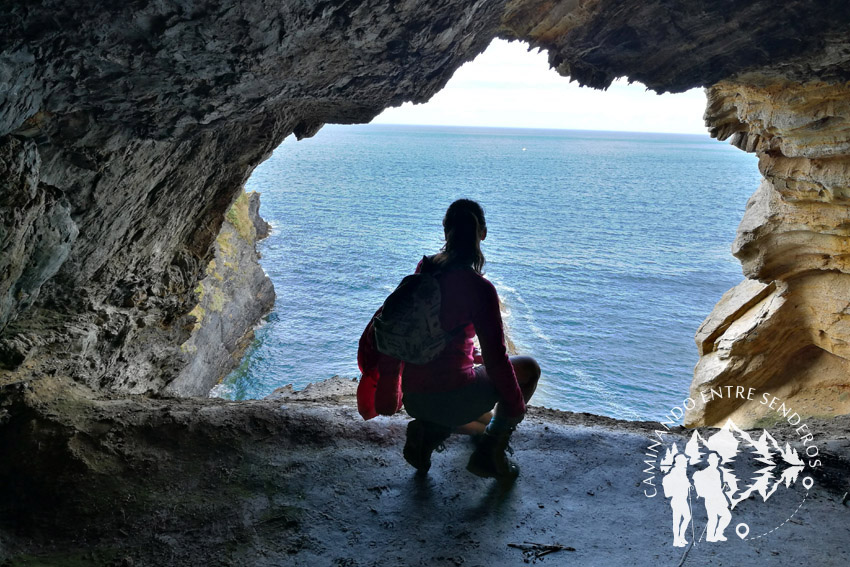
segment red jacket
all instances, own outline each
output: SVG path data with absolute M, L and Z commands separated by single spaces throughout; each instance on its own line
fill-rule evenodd
M 525 404 L 506 350 L 498 296 L 494 286 L 482 276 L 470 269 L 458 269 L 445 272 L 437 276 L 440 283 L 442 301 L 440 317 L 443 329 L 449 331 L 463 327 L 464 331 L 455 335 L 437 358 L 423 365 L 402 362 L 377 352 L 374 342 L 374 333 L 371 321 L 361 337 L 358 353 L 358 364 L 363 375 L 358 388 L 358 409 L 365 420 L 378 414 L 392 415 L 401 408 L 401 384 L 405 392 L 446 392 L 465 386 L 474 380 L 473 351 L 473 336 L 478 336 L 487 373 L 507 408 L 509 417 L 521 417 L 525 411 Z
M 373 322 L 375 317 L 382 311 L 380 307 L 367 326 L 360 338 L 357 357 L 360 370 L 362 375 L 357 389 L 358 411 L 365 420 L 372 419 L 379 414 L 386 415 L 392 415 L 400 410 L 402 406 L 402 398 L 400 374 L 405 363 L 381 353 L 377 350 L 375 343 Z

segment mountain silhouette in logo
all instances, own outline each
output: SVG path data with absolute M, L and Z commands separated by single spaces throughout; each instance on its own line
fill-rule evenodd
M 723 490 L 731 509 L 757 492 L 765 501 L 773 495 L 781 483 L 788 488 L 795 482 L 804 467 L 804 463 L 795 449 L 788 444 L 781 446 L 771 434 L 765 430 L 755 439 L 729 419 L 722 428 L 705 438 L 695 429 L 681 453 L 687 456 L 689 467 L 698 470 L 703 469 L 708 456 L 713 453 L 719 457 L 718 469 L 722 474 Z M 659 464 L 663 472 L 669 471 L 677 454 L 681 454 L 676 444 L 666 450 L 666 454 Z M 746 480 L 739 479 L 737 475 L 743 473 Z M 736 466 L 744 471 L 740 469 L 736 475 Z

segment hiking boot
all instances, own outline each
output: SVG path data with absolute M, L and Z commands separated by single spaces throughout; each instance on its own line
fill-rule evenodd
M 516 479 L 519 473 L 519 466 L 512 460 L 507 457 L 506 452 L 514 453 L 508 444 L 512 431 L 493 433 L 488 432 L 481 436 L 481 439 L 469 460 L 467 466 L 468 471 L 480 477 L 487 478 L 494 478 L 503 482 L 511 482 Z
M 450 435 L 452 429 L 433 423 L 414 419 L 408 423 L 406 441 L 403 451 L 403 455 L 406 461 L 421 473 L 425 473 L 431 468 L 431 455 L 434 450 L 440 452 L 444 449 L 443 443 Z

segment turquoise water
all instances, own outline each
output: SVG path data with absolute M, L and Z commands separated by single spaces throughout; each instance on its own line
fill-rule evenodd
M 298 387 L 336 375 L 357 377 L 356 344 L 370 316 L 403 276 L 411 272 L 422 255 L 436 252 L 441 244 L 444 208 L 458 197 L 480 200 L 487 214 L 488 237 L 483 244 L 486 276 L 495 283 L 506 306 L 509 331 L 520 352 L 537 357 L 544 375 L 533 403 L 566 410 L 591 412 L 626 419 L 659 418 L 686 396 L 697 357 L 692 335 L 723 293 L 742 279 L 740 265 L 728 252 L 747 200 L 760 182 L 755 157 L 706 136 L 569 131 L 364 125 L 324 127 L 314 138 L 297 142 L 290 137 L 255 171 L 246 188 L 262 193 L 261 213 L 274 227 L 271 236 L 260 244 L 261 262 L 277 288 L 277 303 L 242 364 L 215 392 L 234 399 L 259 398 L 288 383 Z

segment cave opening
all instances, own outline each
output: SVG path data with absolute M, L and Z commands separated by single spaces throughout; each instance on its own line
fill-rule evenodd
M 658 417 L 672 404 L 649 391 L 674 375 L 677 407 L 691 379 L 693 329 L 709 313 L 690 392 L 733 384 L 769 390 L 812 420 L 820 491 L 805 507 L 740 507 L 741 520 L 778 519 L 776 538 L 754 529 L 743 551 L 824 565 L 847 547 L 837 510 L 847 500 L 850 225 L 850 11 L 844 2 L 398 2 L 70 3 L 12 2 L 0 22 L 0 564 L 359 564 L 379 555 L 397 564 L 485 561 L 513 565 L 520 551 L 506 541 L 538 541 L 541 533 L 570 552 L 555 558 L 612 563 L 682 561 L 656 499 L 647 502 L 635 469 L 658 425 L 533 409 L 515 440 L 524 471 L 517 488 L 509 494 L 460 471 L 471 448 L 453 439 L 423 484 L 402 458 L 407 415 L 360 421 L 347 396 L 247 403 L 201 399 L 252 325 L 239 275 L 260 275 L 246 213 L 257 202 L 238 196 L 254 168 L 291 134 L 315 139 L 291 140 L 262 166 L 271 169 L 264 212 L 277 227 L 261 245 L 269 271 L 274 252 L 291 262 L 276 267 L 310 293 L 278 283 L 279 308 L 259 333 L 259 374 L 301 384 L 336 374 L 353 377 L 355 339 L 376 305 L 420 255 L 440 246 L 440 218 L 448 201 L 461 194 L 480 199 L 488 210 L 487 273 L 503 289 L 518 347 L 540 358 L 545 372 L 539 405 L 558 379 L 568 390 L 566 409 L 630 417 L 622 411 L 639 393 L 656 396 L 649 411 L 629 405 L 641 417 Z M 367 123 L 387 107 L 441 92 L 451 74 L 495 37 L 525 39 L 546 49 L 558 71 L 594 88 L 626 75 L 660 91 L 707 87 L 706 121 L 713 137 L 322 125 Z M 765 417 L 716 400 L 687 417 L 687 426 L 762 425 Z M 703 550 L 719 562 L 741 564 L 741 545 L 690 549 L 692 561 Z M 663 376 L 655 364 L 680 348 L 691 360 Z M 493 512 L 488 530 L 453 530 L 472 517 Z M 599 399 L 607 406 L 582 407 L 579 389 L 599 385 Z M 721 156 L 739 161 L 747 180 L 715 181 L 733 170 Z M 339 355 L 347 364 L 317 375 L 316 363 Z M 327 324 L 327 297 L 350 330 Z M 561 106 L 594 119 L 577 94 Z M 300 351 L 261 336 L 277 327 Z M 471 98 L 463 115 L 470 116 L 492 99 Z M 628 355 L 622 384 L 608 379 Z M 755 189 L 728 254 L 743 203 Z M 411 164 L 412 143 L 429 152 Z M 214 268 L 209 262 L 218 248 L 228 253 Z M 199 286 L 208 274 L 225 288 Z M 683 176 L 672 186 L 661 182 L 675 171 Z M 582 510 L 595 510 L 584 522 L 573 521 Z
M 487 274 L 504 300 L 506 325 L 517 350 L 540 359 L 545 373 L 535 400 L 538 405 L 636 420 L 655 418 L 686 395 L 697 356 L 692 335 L 723 293 L 741 280 L 740 265 L 728 250 L 746 202 L 759 180 L 755 157 L 707 136 L 701 117 L 705 100 L 702 91 L 662 96 L 619 81 L 605 92 L 575 87 L 550 69 L 543 55 L 529 52 L 523 43 L 495 40 L 488 50 L 463 68 L 428 104 L 386 111 L 367 126 L 327 125 L 312 138 L 298 141 L 290 137 L 253 174 L 245 189 L 262 194 L 262 215 L 272 226 L 272 234 L 259 245 L 263 266 L 278 290 L 276 304 L 241 363 L 211 394 L 234 399 L 259 398 L 288 383 L 297 389 L 332 376 L 356 378 L 356 341 L 372 312 L 422 255 L 437 252 L 442 242 L 441 218 L 446 205 L 456 198 L 470 197 L 483 203 L 491 230 L 485 248 Z

